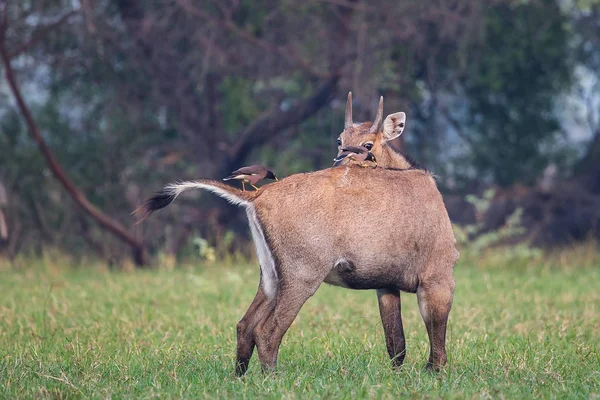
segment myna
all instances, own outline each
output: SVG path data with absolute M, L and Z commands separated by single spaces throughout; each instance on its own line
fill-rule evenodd
M 358 162 L 361 166 L 366 167 L 365 161 L 369 161 L 372 162 L 374 167 L 378 165 L 375 156 L 369 150 L 364 147 L 360 146 L 348 146 L 342 149 L 342 153 L 334 159 L 334 166 L 340 165 L 340 164 L 346 157 L 350 160 Z
M 245 182 L 249 183 L 251 186 L 257 190 L 259 189 L 256 184 L 263 179 L 267 179 L 278 180 L 274 173 L 266 168 L 260 165 L 253 165 L 249 166 L 243 167 L 232 172 L 231 175 L 223 179 L 224 181 L 231 180 L 242 180 L 242 188 L 245 192 Z

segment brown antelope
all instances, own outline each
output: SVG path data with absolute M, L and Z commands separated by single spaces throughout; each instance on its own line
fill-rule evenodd
M 376 289 L 387 349 L 394 366 L 401 366 L 405 356 L 405 340 L 401 316 L 400 291 L 416 293 L 420 309 L 430 340 L 429 368 L 439 370 L 447 361 L 445 346 L 446 326 L 453 299 L 454 285 L 453 268 L 458 258 L 453 231 L 440 193 L 432 176 L 427 171 L 411 168 L 407 169 L 363 168 L 356 164 L 294 175 L 263 186 L 260 191 L 245 192 L 217 181 L 201 180 L 170 184 L 135 211 L 141 221 L 154 211 L 165 207 L 186 189 L 205 189 L 245 208 L 261 269 L 258 291 L 248 310 L 237 326 L 237 342 L 236 373 L 241 376 L 246 372 L 255 346 L 263 370 L 275 370 L 281 340 L 307 299 L 314 294 L 322 282 L 353 289 Z M 372 133 L 375 138 L 382 133 Z

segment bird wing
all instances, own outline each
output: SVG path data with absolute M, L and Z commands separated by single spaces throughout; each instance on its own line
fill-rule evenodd
M 350 152 L 345 151 L 347 152 L 343 152 L 338 156 L 333 159 L 334 162 L 338 162 L 342 160 L 350 154 L 355 154 Z
M 351 159 L 355 159 L 355 156 L 357 156 L 357 153 L 352 151 L 343 151 L 340 155 L 335 158 L 334 159 L 335 162 L 338 162 L 342 160 L 347 157 Z
M 363 154 L 369 151 L 364 147 L 360 146 L 349 146 L 342 148 L 343 153 L 344 152 L 349 152 L 357 154 Z
M 247 166 L 240 168 L 237 170 L 232 172 L 231 175 L 256 175 L 262 173 L 266 170 L 266 168 L 260 165 L 250 165 L 252 166 Z

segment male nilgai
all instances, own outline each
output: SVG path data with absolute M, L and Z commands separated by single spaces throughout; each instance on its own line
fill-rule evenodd
M 245 192 L 216 181 L 202 180 L 169 184 L 157 195 L 147 200 L 136 212 L 143 219 L 154 211 L 170 204 L 179 194 L 188 189 L 206 189 L 246 209 L 261 268 L 260 282 L 257 294 L 245 315 L 237 326 L 237 362 L 236 373 L 245 374 L 255 345 L 263 370 L 276 368 L 278 351 L 282 338 L 305 302 L 323 282 L 354 289 L 376 289 L 388 352 L 395 366 L 401 365 L 405 356 L 405 340 L 401 317 L 399 291 L 416 293 L 430 341 L 429 367 L 437 370 L 446 363 L 445 337 L 447 320 L 452 304 L 454 288 L 453 269 L 458 257 L 451 225 L 440 194 L 431 175 L 423 170 L 396 170 L 364 168 L 357 166 L 343 166 L 302 174 L 297 174 L 264 186 L 257 192 Z

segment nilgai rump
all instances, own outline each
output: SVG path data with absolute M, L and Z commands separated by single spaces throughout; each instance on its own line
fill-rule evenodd
M 430 339 L 430 353 L 427 366 L 437 370 L 446 363 L 445 337 L 447 320 L 452 304 L 454 288 L 453 268 L 458 258 L 453 231 L 441 196 L 431 175 L 426 171 L 414 169 L 404 170 L 362 168 L 358 166 L 343 166 L 302 174 L 297 174 L 264 186 L 258 192 L 245 192 L 216 181 L 202 180 L 172 184 L 145 202 L 138 212 L 141 218 L 169 204 L 183 191 L 194 188 L 209 190 L 246 209 L 261 268 L 261 277 L 257 295 L 237 327 L 237 370 L 238 375 L 245 374 L 255 345 L 263 370 L 270 370 L 276 367 L 278 351 L 282 338 L 305 302 L 323 282 L 354 289 L 376 289 L 388 352 L 395 366 L 401 365 L 405 355 L 405 341 L 401 317 L 399 291 L 416 293 L 420 309 Z

